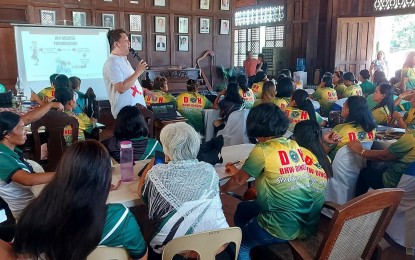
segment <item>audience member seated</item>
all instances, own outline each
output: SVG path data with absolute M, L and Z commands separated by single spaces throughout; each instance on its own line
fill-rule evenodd
M 402 117 L 399 112 L 395 111 L 394 104 L 393 96 L 394 92 L 392 85 L 386 83 L 382 83 L 381 85 L 376 87 L 375 91 L 373 94 L 373 101 L 378 104 L 372 109 L 372 114 L 377 124 L 384 125 L 397 126 L 401 128 L 406 128 L 406 125 Z M 394 124 L 396 120 L 396 125 Z
M 333 88 L 331 72 L 330 75 L 323 76 L 322 81 L 321 79 L 320 87 L 316 89 L 315 93 L 313 94 L 313 98 L 320 103 L 321 109 L 321 113 L 325 116 L 327 116 L 332 109 L 332 108 L 334 104 L 338 99 L 336 90 Z
M 303 231 L 305 236 L 314 235 L 317 230 L 317 225 L 319 221 L 321 210 L 325 200 L 325 191 L 327 183 L 327 179 L 333 177 L 333 173 L 330 160 L 325 152 L 322 144 L 323 142 L 323 137 L 321 128 L 316 121 L 306 120 L 298 123 L 294 129 L 294 134 L 295 140 L 300 146 L 303 153 L 302 157 L 306 163 L 310 179 L 310 187 L 313 200 L 313 204 L 309 219 L 306 224 Z M 327 134 L 325 140 L 333 141 L 329 139 Z
M 346 88 L 346 87 L 344 84 L 343 76 L 343 72 L 341 71 L 335 71 L 333 74 L 333 82 L 335 89 L 336 90 L 338 99 L 344 98 L 343 94 Z
M 273 81 L 268 81 L 264 83 L 262 92 L 261 99 L 257 99 L 254 104 L 254 107 L 265 103 L 273 103 L 278 106 L 281 105 L 275 97 L 276 93 L 276 87 Z M 285 107 L 285 103 L 283 103 L 284 108 Z
M 69 81 L 69 87 L 74 90 L 76 101 L 76 107 L 73 111 L 75 114 L 82 113 L 85 111 L 86 103 L 86 98 L 85 94 L 80 91 L 81 81 L 81 79 L 77 77 L 73 76 L 68 79 Z
M 262 93 L 262 90 L 264 82 L 268 81 L 268 79 L 267 74 L 263 71 L 258 71 L 255 76 L 253 82 L 252 86 L 251 88 L 254 94 L 256 99 L 262 98 L 261 97 Z
M 415 95 L 412 95 L 412 98 L 410 102 L 406 102 L 409 103 L 410 103 L 411 108 L 406 112 L 403 118 L 407 128 L 411 129 L 415 129 Z
M 64 109 L 59 103 L 51 102 L 21 117 L 14 113 L 6 111 L 0 113 L 0 196 L 8 205 L 15 219 L 18 219 L 22 211 L 34 198 L 29 186 L 46 183 L 50 181 L 52 177 L 52 173 L 42 173 L 32 174 L 33 170 L 29 163 L 23 157 L 23 152 L 16 147 L 25 143 L 26 139 L 26 125 L 40 118 L 52 108 Z
M 199 82 L 193 80 L 187 80 L 187 92 L 183 92 L 176 97 L 177 109 L 181 115 L 187 119 L 187 123 L 194 127 L 196 131 L 200 133 L 204 133 L 203 110 L 206 109 L 212 108 L 212 103 L 204 96 L 198 93 Z
M 55 81 L 57 76 L 59 76 L 59 74 L 53 74 L 49 77 L 50 81 L 50 86 L 45 88 L 40 91 L 37 95 L 41 101 L 45 102 L 49 102 L 53 100 L 55 97 Z
M 75 96 L 73 90 L 67 87 L 60 87 L 55 89 L 55 95 L 56 101 L 61 103 L 64 107 L 64 112 L 71 116 L 75 117 L 79 123 L 79 127 L 78 140 L 85 140 L 84 131 L 89 134 L 90 134 L 92 130 L 96 125 L 96 118 L 90 118 L 84 113 L 75 114 L 73 111 L 76 106 Z M 64 136 L 66 143 L 68 146 L 72 144 L 72 128 L 69 124 L 64 130 Z
M 224 128 L 228 118 L 231 113 L 244 108 L 244 100 L 239 94 L 239 87 L 237 83 L 229 83 L 226 90 L 219 93 L 214 102 L 213 107 L 215 109 L 220 109 L 220 117 L 222 120 L 223 124 L 219 125 L 215 125 L 215 134 L 220 130 Z M 224 96 L 224 98 L 220 100 L 221 96 Z
M 283 109 L 284 112 L 290 122 L 288 130 L 292 132 L 296 124 L 301 121 L 310 119 L 318 122 L 319 125 L 324 126 L 327 124 L 315 110 L 313 104 L 309 98 L 306 91 L 302 89 L 297 89 L 294 93 L 291 99 L 290 106 Z
M 136 221 L 134 217 L 125 206 L 118 204 L 106 204 L 110 190 L 112 174 L 109 154 L 99 142 L 91 140 L 77 142 L 67 149 L 58 166 L 55 175 L 49 184 L 45 186 L 39 197 L 33 200 L 23 212 L 16 228 L 16 233 L 13 245 L 15 251 L 19 258 L 44 259 L 84 259 L 99 245 L 111 247 L 124 247 L 132 259 L 147 259 L 147 247 Z
M 295 84 L 294 80 L 290 77 L 285 76 L 278 79 L 276 87 L 276 99 L 275 97 L 276 103 L 274 103 L 282 109 L 286 108 L 290 103 L 291 97 L 295 89 Z
M 281 71 L 281 75 L 283 75 L 288 78 L 291 78 L 292 80 L 292 75 L 290 70 L 288 69 L 284 69 Z
M 373 94 L 371 94 L 366 97 L 366 98 L 368 105 L 369 109 L 372 110 L 377 104 L 373 99 Z M 389 81 L 385 78 L 380 78 L 375 83 L 376 86 L 380 86 L 381 84 L 385 83 L 389 84 Z M 394 95 L 394 99 L 395 99 L 398 97 Z
M 164 247 L 171 239 L 189 234 L 228 227 L 222 208 L 219 190 L 219 180 L 216 172 L 212 165 L 197 160 L 197 156 L 200 146 L 200 136 L 192 127 L 182 122 L 166 125 L 161 132 L 160 138 L 166 158 L 167 164 L 158 164 L 153 166 L 154 160 L 150 162 L 140 179 L 139 190 L 142 194 L 141 200 L 149 206 L 149 219 L 155 221 L 154 233 L 150 242 L 150 255 L 154 254 L 155 259 L 160 258 Z
M 343 93 L 343 97 L 357 96 L 361 96 L 363 95 L 362 90 L 360 86 L 356 85 L 357 82 L 353 73 L 351 72 L 346 72 L 343 76 L 344 83 L 346 87 L 346 88 Z
M 351 150 L 360 155 L 367 160 L 376 161 L 391 162 L 387 168 L 376 169 L 370 168 L 363 169 L 360 174 L 356 186 L 356 197 L 367 192 L 369 188 L 375 189 L 388 188 L 396 188 L 404 172 L 405 173 L 408 166 L 413 162 L 415 162 L 415 130 L 412 130 L 405 133 L 398 141 L 393 143 L 387 148 L 383 150 L 365 150 L 358 139 L 348 144 L 348 145 Z
M 407 101 L 412 101 L 414 94 L 413 90 L 406 90 L 406 91 L 401 93 L 394 101 L 394 105 L 396 109 L 396 110 L 401 112 L 404 111 L 408 111 L 413 107 L 411 103 L 413 102 L 409 102 Z
M 335 155 L 339 149 L 348 143 L 354 140 L 367 141 L 374 141 L 376 134 L 376 128 L 377 126 L 374 122 L 372 114 L 367 105 L 367 102 L 365 98 L 361 96 L 350 96 L 344 104 L 341 113 L 341 117 L 345 120 L 343 124 L 340 124 L 331 129 L 338 134 L 341 138 L 340 142 L 336 144 L 332 144 L 325 146 L 325 150 L 329 155 L 332 161 L 334 159 Z
M 401 92 L 403 92 L 408 89 L 412 89 L 411 90 L 415 89 L 415 51 L 413 51 L 408 54 L 403 66 L 401 74 L 401 82 L 399 87 Z
M 368 70 L 364 69 L 359 72 L 359 81 L 361 81 L 360 87 L 361 87 L 363 95 L 366 97 L 369 95 L 374 93 L 376 86 L 370 80 L 370 74 Z
M 163 77 L 157 77 L 154 79 L 153 90 L 153 94 L 152 96 L 146 95 L 145 98 L 146 105 L 149 106 L 154 103 L 165 103 L 174 102 L 175 98 L 169 93 L 168 94 L 168 89 L 167 78 Z
M 226 192 L 244 184 L 249 178 L 254 177 L 256 181 L 257 199 L 253 201 L 244 201 L 239 204 L 234 217 L 235 225 L 242 228 L 242 241 L 238 259 L 242 260 L 250 259 L 249 252 L 254 246 L 282 243 L 297 238 L 301 233 L 308 218 L 313 202 L 311 195 L 309 176 L 306 165 L 302 157 L 302 151 L 295 141 L 282 137 L 287 130 L 289 122 L 278 106 L 269 103 L 260 105 L 251 109 L 247 119 L 247 133 L 250 138 L 255 138 L 258 142 L 247 158 L 241 169 L 231 163 L 227 163 L 226 168 L 233 176 L 221 188 L 221 192 Z
M 237 78 L 237 82 L 240 89 L 239 92 L 240 96 L 244 99 L 244 105 L 246 109 L 251 109 L 253 106 L 255 102 L 255 96 L 252 90 L 247 86 L 248 82 L 248 80 L 246 76 L 244 75 L 239 75 Z
M 163 152 L 161 145 L 157 140 L 148 138 L 148 128 L 144 118 L 138 109 L 134 106 L 125 106 L 120 111 L 117 117 L 114 128 L 113 137 L 102 141 L 102 143 L 106 148 L 112 158 L 118 162 L 120 162 L 120 142 L 128 140 L 132 142 L 133 148 L 133 155 L 134 161 L 143 160 L 153 158 L 156 151 Z

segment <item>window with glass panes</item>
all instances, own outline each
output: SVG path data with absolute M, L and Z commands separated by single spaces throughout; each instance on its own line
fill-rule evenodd
M 234 45 L 234 66 L 242 66 L 243 62 L 246 58 L 246 54 L 248 51 L 252 51 L 255 57 L 261 51 L 260 44 L 260 27 L 255 27 L 257 28 L 253 28 L 239 29 L 235 30 Z

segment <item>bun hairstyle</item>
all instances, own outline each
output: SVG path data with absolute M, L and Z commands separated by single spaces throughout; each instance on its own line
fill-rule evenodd
M 187 91 L 192 92 L 196 92 L 199 86 L 199 82 L 196 80 L 189 79 L 186 84 L 187 86 Z
M 157 77 L 154 79 L 153 88 L 156 90 L 160 90 L 164 87 L 164 83 L 167 82 L 167 78 L 163 77 Z
M 364 70 L 361 70 L 359 74 L 361 75 L 363 79 L 368 80 L 370 77 L 370 72 L 366 69 L 362 69 Z
M 345 74 L 344 72 L 343 78 L 344 80 L 348 80 L 352 82 L 353 84 L 357 84 L 357 82 L 355 78 L 355 75 L 351 72 L 346 72 Z
M 21 119 L 20 116 L 15 113 L 8 111 L 3 111 L 5 112 L 0 112 L 0 141 L 2 141 L 7 134 L 13 131 L 14 128 L 16 127 L 20 120 Z

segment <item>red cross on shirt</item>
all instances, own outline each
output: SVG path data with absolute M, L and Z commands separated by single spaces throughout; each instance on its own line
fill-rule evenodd
M 139 91 L 138 90 L 136 86 L 137 85 L 134 85 L 130 88 L 133 90 L 132 96 L 135 97 L 137 93 L 139 94 L 143 94 Z

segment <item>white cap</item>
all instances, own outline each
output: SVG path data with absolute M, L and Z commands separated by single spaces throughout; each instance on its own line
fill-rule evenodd
M 122 141 L 121 143 L 120 141 L 121 147 L 122 148 L 131 148 L 132 146 L 132 142 L 130 141 Z

